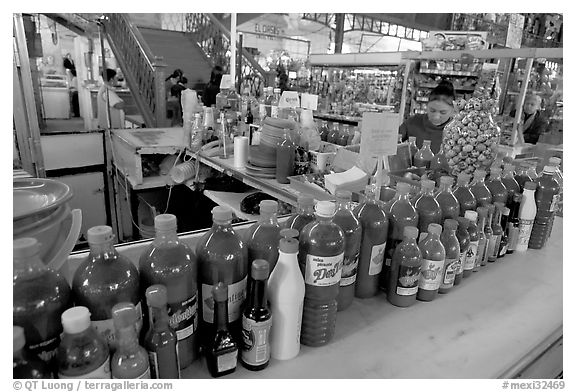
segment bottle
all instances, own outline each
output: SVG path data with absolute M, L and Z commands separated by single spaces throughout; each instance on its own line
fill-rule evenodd
M 558 182 L 554 177 L 554 168 L 551 166 L 545 166 L 541 175 L 537 180 L 537 189 L 535 193 L 535 199 L 537 211 L 529 243 L 529 249 L 541 249 L 545 244 L 551 230 L 553 223 L 555 214 L 557 210 L 560 196 L 560 186 Z
M 357 128 L 357 127 L 353 128 L 350 128 L 349 133 L 349 135 L 347 141 L 347 145 L 353 145 L 355 140 L 355 138 L 357 138 L 361 135 Z M 359 140 L 358 138 L 358 143 L 356 144 L 359 144 Z M 357 135 L 358 133 L 358 137 Z
M 460 258 L 460 248 L 458 239 L 455 233 L 458 226 L 458 221 L 451 219 L 444 220 L 444 229 L 440 238 L 445 249 L 446 257 L 442 274 L 442 281 L 439 289 L 439 293 L 442 294 L 448 293 L 453 287 L 458 263 Z
M 530 181 L 532 181 L 528 174 L 528 172 L 529 166 L 527 162 L 523 162 L 518 169 L 515 176 L 514 177 L 518 184 L 520 188 L 520 192 L 523 192 L 525 182 Z
M 441 145 L 440 150 L 435 154 L 430 163 L 430 169 L 432 170 L 439 171 L 443 171 L 447 173 L 451 172 L 450 171 L 450 167 L 447 160 L 443 147 L 443 145 Z
M 280 238 L 280 226 L 277 219 L 278 206 L 278 202 L 273 200 L 262 200 L 260 203 L 260 219 L 250 227 L 247 237 L 248 257 L 249 263 L 257 259 L 265 259 L 269 264 L 270 271 L 274 270 L 278 257 L 278 242 Z
M 196 249 L 200 275 L 199 280 L 201 287 L 200 293 L 202 306 L 202 313 L 201 326 L 206 331 L 212 329 L 214 321 L 214 303 L 212 297 L 213 288 L 219 281 L 228 286 L 228 321 L 230 325 L 230 330 L 236 340 L 240 338 L 241 324 L 241 310 L 246 296 L 247 278 L 247 266 L 248 254 L 246 245 L 231 226 L 232 216 L 232 211 L 222 206 L 217 206 L 212 209 L 213 226 L 201 239 L 198 243 Z
M 460 205 L 458 201 L 452 192 L 451 188 L 453 183 L 453 178 L 448 176 L 442 176 L 440 179 L 440 187 L 435 197 L 441 208 L 442 212 L 442 221 L 448 219 L 452 219 L 456 220 L 460 214 Z
M 479 231 L 477 226 L 478 212 L 470 210 L 465 212 L 464 218 L 469 221 L 468 228 L 468 232 L 470 239 L 469 247 L 468 247 L 463 265 L 464 265 L 463 278 L 466 278 L 470 276 L 474 270 L 476 263 L 478 253 L 480 237 L 479 236 Z
M 414 166 L 414 157 L 417 152 L 418 152 L 418 148 L 416 144 L 416 137 L 412 136 L 409 136 L 408 138 L 409 144 L 409 148 L 411 160 L 411 166 Z
M 507 252 L 509 244 L 509 231 L 508 222 L 510 210 L 508 207 L 504 207 L 502 210 L 501 226 L 503 231 L 499 247 L 498 258 L 501 258 L 505 256 Z
M 267 367 L 269 363 L 271 354 L 270 339 L 270 332 L 273 319 L 267 300 L 267 283 L 270 269 L 269 264 L 266 260 L 260 259 L 252 261 L 251 270 L 251 278 L 249 284 L 247 295 L 247 303 L 242 318 L 241 362 L 245 368 L 255 371 L 261 370 Z
M 45 265 L 39 256 L 40 246 L 36 238 L 22 238 L 13 241 L 13 325 L 23 327 L 27 348 L 32 356 L 37 356 L 47 364 L 52 371 L 56 372 L 56 364 L 55 357 L 60 341 L 62 330 L 60 319 L 63 312 L 72 305 L 70 288 L 65 278 Z
M 504 164 L 504 171 L 501 180 L 507 190 L 508 194 L 506 205 L 508 206 L 512 201 L 513 194 L 516 192 L 520 192 L 520 187 L 518 183 L 514 177 L 514 166 L 511 164 Z
M 486 186 L 490 191 L 492 195 L 492 202 L 500 202 L 506 204 L 508 197 L 508 191 L 502 182 L 501 177 L 502 169 L 499 167 L 490 167 L 490 177 L 486 182 Z
M 476 198 L 469 188 L 468 184 L 470 179 L 470 175 L 465 173 L 459 173 L 457 179 L 457 186 L 454 190 L 453 193 L 459 203 L 460 207 L 460 216 L 464 216 L 466 211 L 469 210 L 475 211 L 477 207 L 477 202 Z
M 305 281 L 305 296 L 303 310 L 301 336 L 301 343 L 310 346 L 321 346 L 330 342 L 334 335 L 337 307 L 337 298 L 338 294 L 345 248 L 344 239 L 344 233 L 341 228 L 332 221 L 335 211 L 334 203 L 327 201 L 319 201 L 316 205 L 316 221 L 305 226 L 300 236 L 299 259 L 299 265 Z
M 404 229 L 404 241 L 397 246 L 394 253 L 390 269 L 387 300 L 392 304 L 399 307 L 407 307 L 413 305 L 416 301 L 418 290 L 418 284 L 422 263 L 422 254 L 417 244 L 416 240 L 418 236 L 418 229 L 413 226 L 406 226 Z
M 508 229 L 509 243 L 508 247 L 507 254 L 512 254 L 515 250 L 517 245 L 519 232 L 519 215 L 518 217 L 521 202 L 522 200 L 522 193 L 514 193 L 511 208 L 508 225 Z
M 560 165 L 562 161 L 560 158 L 556 157 L 550 157 L 549 159 L 548 166 L 550 166 L 554 169 L 554 173 L 553 177 L 556 179 L 559 184 L 561 189 L 563 188 L 563 176 L 562 172 L 560 168 Z
M 277 266 L 272 272 L 268 281 L 268 295 L 270 306 L 274 319 L 270 334 L 271 355 L 273 359 L 288 360 L 297 356 L 300 349 L 300 337 L 305 287 L 304 280 L 298 265 L 298 255 L 299 241 L 286 235 L 279 241 L 279 256 Z M 281 234 L 286 234 L 286 231 L 294 229 L 283 229 Z
M 418 150 L 415 154 L 413 158 L 413 165 L 417 167 L 424 167 L 429 169 L 431 162 L 434 157 L 434 155 L 431 149 L 431 140 L 423 140 L 422 148 Z
M 271 110 L 271 114 L 269 115 L 273 118 L 279 118 L 279 108 L 280 94 L 281 90 L 278 88 L 274 88 L 273 91 L 273 96 L 270 102 Z
M 294 175 L 294 169 L 296 146 L 292 140 L 290 134 L 290 130 L 284 128 L 283 133 L 283 137 L 277 145 L 276 150 L 276 180 L 282 184 L 286 184 L 290 182 L 288 177 Z
M 496 261 L 493 259 L 493 255 L 497 246 L 497 236 L 494 232 L 492 227 L 496 209 L 494 205 L 490 204 L 490 205 L 486 206 L 487 210 L 487 217 L 485 229 L 485 233 L 487 238 L 487 247 L 485 257 L 485 263 Z
M 417 299 L 423 301 L 431 301 L 435 299 L 441 284 L 443 276 L 444 265 L 446 257 L 445 247 L 440 240 L 440 236 L 442 232 L 442 227 L 440 224 L 432 223 L 428 227 L 428 235 L 424 239 L 419 242 L 419 246 L 422 256 L 422 263 L 418 285 Z
M 151 374 L 151 379 L 180 379 L 179 352 L 177 346 L 177 333 L 169 326 L 169 319 L 167 307 L 168 295 L 167 287 L 157 284 L 148 287 L 145 293 L 145 297 L 148 307 L 148 315 L 149 325 L 144 340 L 144 346 L 148 352 Z
M 58 378 L 108 379 L 111 378 L 110 367 L 109 349 L 106 340 L 91 325 L 90 314 L 89 309 L 83 306 L 75 306 L 63 312 L 61 318 L 64 332 L 62 336 L 57 355 L 58 361 Z
M 464 217 L 457 217 L 458 224 L 458 228 L 456 232 L 456 235 L 459 242 L 460 250 L 460 257 L 458 262 L 455 276 L 454 281 L 454 285 L 459 285 L 462 281 L 464 269 L 464 265 L 466 261 L 466 257 L 470 243 L 470 236 L 468 232 L 469 220 Z
M 492 195 L 490 191 L 486 186 L 484 180 L 487 173 L 483 170 L 476 170 L 474 173 L 474 177 L 470 187 L 471 192 L 472 192 L 476 199 L 478 206 L 486 206 L 492 203 Z
M 228 305 L 229 299 L 228 286 L 222 282 L 218 282 L 212 289 L 212 297 L 214 301 L 214 322 L 213 331 L 208 342 L 205 353 L 208 369 L 212 377 L 220 377 L 232 373 L 236 370 L 238 353 L 238 346 L 234 337 L 228 328 Z
M 170 327 L 175 331 L 178 338 L 179 363 L 183 370 L 199 357 L 198 310 L 198 267 L 196 258 L 192 250 L 178 239 L 176 216 L 171 214 L 162 214 L 156 216 L 154 220 L 156 235 L 154 240 L 142 254 L 139 261 L 140 283 L 142 298 L 146 298 L 145 294 L 148 286 L 160 284 L 168 289 L 168 311 Z
M 327 142 L 334 144 L 337 144 L 338 142 L 340 131 L 339 123 L 335 122 L 333 123 L 332 124 L 332 128 L 329 133 L 327 137 Z
M 214 115 L 213 111 L 211 107 L 205 107 L 203 115 L 203 134 L 204 142 L 209 142 L 213 141 L 215 125 L 214 127 Z
M 488 211 L 486 207 L 478 207 L 476 211 L 478 215 L 478 239 L 479 237 L 477 256 L 473 272 L 478 272 L 481 266 L 486 265 L 487 257 L 488 238 L 485 233 L 486 228 L 487 218 Z
M 129 302 L 136 305 L 139 316 L 139 333 L 141 328 L 142 322 L 139 287 L 139 271 L 131 261 L 117 252 L 113 245 L 114 235 L 110 226 L 96 226 L 89 229 L 87 235 L 90 248 L 90 254 L 78 267 L 73 278 L 72 290 L 74 301 L 77 306 L 85 306 L 90 311 L 92 324 L 96 331 L 103 336 L 112 350 L 116 348 L 112 315 L 112 307 L 116 304 L 122 302 Z
M 127 303 L 119 303 L 114 306 L 112 310 L 118 348 L 113 354 L 110 366 L 112 378 L 117 379 L 150 379 L 150 369 L 148 355 L 147 351 L 138 343 L 137 328 L 137 324 L 139 315 L 134 305 Z
M 314 198 L 308 195 L 300 195 L 297 200 L 298 210 L 297 208 L 297 213 L 292 215 L 286 221 L 284 226 L 287 228 L 296 230 L 300 233 L 304 227 L 315 219 L 314 214 Z
M 351 304 L 354 297 L 357 277 L 358 262 L 362 237 L 362 227 L 359 220 L 352 209 L 351 203 L 352 193 L 347 190 L 338 190 L 336 193 L 337 204 L 336 211 L 333 221 L 336 224 L 343 230 L 345 239 L 345 247 L 339 293 L 337 298 L 338 306 L 338 311 L 342 311 L 348 308 Z
M 353 213 L 357 216 L 361 226 L 361 240 L 358 241 L 360 249 L 355 289 L 355 296 L 359 298 L 368 298 L 374 296 L 378 292 L 379 277 L 383 267 L 388 233 L 389 229 L 389 222 L 387 217 L 376 201 L 374 187 L 369 185 L 365 189 L 364 199 L 361 204 L 356 207 Z
M 434 195 L 435 182 L 431 180 L 421 180 L 421 192 L 415 201 L 414 205 L 419 217 L 418 222 L 418 227 L 420 234 L 419 242 L 426 237 L 428 228 L 431 223 L 440 224 L 442 219 L 442 210 Z
M 395 197 L 396 193 L 396 189 L 392 187 L 391 186 L 391 180 L 389 175 L 384 170 L 382 173 L 382 184 L 380 190 L 380 201 L 385 204 L 391 201 Z
M 337 142 L 337 144 L 342 145 L 340 146 L 345 146 L 348 144 L 348 140 L 351 136 L 349 124 L 343 124 L 343 128 L 339 135 Z
M 266 102 L 266 101 L 268 97 L 268 88 L 265 87 L 263 91 L 263 92 L 258 100 L 258 110 L 260 122 L 259 125 L 261 125 L 264 123 L 264 119 L 267 117 Z
M 47 364 L 38 358 L 37 356 L 25 349 L 26 341 L 25 339 L 24 328 L 17 326 L 13 326 L 13 379 L 49 379 L 53 378 L 50 370 Z
M 274 97 L 273 92 L 274 88 L 272 87 L 267 87 L 267 94 L 265 102 L 266 108 L 266 115 L 267 117 L 271 117 L 272 106 L 271 105 L 272 101 Z
M 195 113 L 193 125 L 191 130 L 190 143 L 190 149 L 192 152 L 196 152 L 200 150 L 203 144 L 204 137 L 203 132 L 202 119 L 200 113 Z
M 519 221 L 519 231 L 517 243 L 515 249 L 516 251 L 523 252 L 527 250 L 529 241 L 531 234 L 533 225 L 537 210 L 534 194 L 538 185 L 531 181 L 527 181 L 524 185 L 524 189 L 518 215 Z
M 493 236 L 497 238 L 495 238 L 495 243 L 493 253 L 489 257 L 489 261 L 493 262 L 497 260 L 500 249 L 500 245 L 503 233 L 503 230 L 501 226 L 502 212 L 505 207 L 504 203 L 500 202 L 495 202 L 494 205 L 495 209 L 492 221 L 492 226 Z

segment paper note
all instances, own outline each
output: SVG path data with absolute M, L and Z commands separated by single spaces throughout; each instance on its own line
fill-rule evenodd
M 303 93 L 301 96 L 301 107 L 305 109 L 313 110 L 317 110 L 318 99 L 318 95 Z
M 288 108 L 295 108 L 300 107 L 300 98 L 299 100 L 298 92 L 292 91 L 284 91 L 281 96 L 279 103 L 279 107 Z
M 394 113 L 377 113 L 365 112 L 362 117 L 360 155 L 363 156 L 365 155 L 375 157 L 395 155 L 397 151 L 398 134 L 400 122 L 399 115 Z

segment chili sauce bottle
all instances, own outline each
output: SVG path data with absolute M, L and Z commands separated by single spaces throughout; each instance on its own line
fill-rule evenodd
M 514 176 L 514 168 L 513 164 L 505 164 L 503 174 L 501 180 L 508 192 L 508 197 L 506 205 L 509 206 L 512 201 L 512 198 L 515 192 L 520 192 L 520 187 Z
M 424 167 L 429 169 L 431 162 L 434 157 L 434 155 L 431 149 L 431 140 L 423 140 L 422 148 L 417 151 L 414 156 L 413 161 L 413 165 L 417 167 Z
M 464 269 L 464 265 L 466 261 L 466 257 L 468 249 L 470 245 L 470 236 L 468 232 L 469 220 L 464 217 L 458 217 L 458 228 L 456 234 L 459 242 L 460 250 L 460 257 L 458 262 L 455 276 L 454 281 L 454 285 L 459 285 L 463 277 Z
M 495 212 L 496 208 L 493 204 L 489 204 L 491 205 L 486 206 L 487 210 L 487 216 L 486 221 L 485 232 L 487 239 L 487 248 L 486 253 L 484 259 L 484 263 L 487 264 L 487 262 L 496 261 L 491 259 L 493 256 L 497 243 L 497 236 L 494 232 L 492 226 Z
M 513 195 L 512 199 L 511 208 L 508 225 L 509 227 L 509 243 L 508 247 L 507 254 L 511 254 L 515 251 L 518 240 L 519 228 L 519 210 L 522 199 L 522 194 L 518 192 Z
M 24 328 L 17 326 L 13 326 L 13 379 L 49 379 L 53 378 L 52 372 L 46 363 L 38 358 L 38 357 L 25 348 L 26 343 L 24 331 Z
M 220 377 L 234 372 L 237 366 L 238 350 L 238 346 L 233 335 L 229 330 L 228 325 L 228 286 L 222 282 L 218 282 L 213 288 L 212 298 L 215 304 L 213 329 L 206 347 L 206 358 L 208 369 L 212 377 Z
M 476 170 L 474 173 L 474 177 L 471 184 L 470 189 L 477 201 L 477 206 L 486 206 L 492 203 L 492 195 L 489 189 L 487 188 L 484 180 L 486 176 L 486 172 L 483 170 Z
M 263 259 L 269 262 L 270 271 L 274 270 L 278 257 L 278 244 L 280 237 L 280 226 L 277 219 L 278 206 L 278 202 L 273 200 L 264 200 L 260 202 L 260 219 L 250 227 L 247 236 L 248 259 L 250 263 L 257 259 Z
M 524 184 L 528 181 L 532 181 L 528 173 L 528 168 L 529 170 L 530 166 L 527 162 L 522 162 L 520 166 L 516 172 L 516 174 L 514 177 L 518 184 L 520 188 L 519 192 L 523 192 L 524 186 Z
M 494 249 L 493 253 L 489 257 L 489 261 L 494 262 L 498 257 L 500 249 L 500 245 L 503 233 L 503 230 L 501 226 L 501 220 L 503 209 L 505 208 L 505 204 L 502 202 L 495 202 L 494 205 L 495 209 L 493 218 L 492 223 L 492 227 L 493 235 L 496 236 L 496 240 Z
M 456 220 L 460 214 L 460 205 L 458 201 L 452 192 L 451 188 L 453 183 L 453 178 L 448 176 L 442 176 L 440 179 L 440 187 L 438 192 L 435 197 L 441 208 L 442 212 L 442 221 L 448 219 L 452 219 Z
M 113 354 L 111 362 L 111 374 L 113 379 L 150 379 L 150 369 L 148 355 L 147 351 L 138 343 L 137 326 L 139 315 L 134 305 L 127 303 L 119 303 L 112 308 L 114 324 L 116 331 L 117 350 Z
M 453 193 L 459 203 L 460 207 L 460 216 L 464 216 L 465 212 L 468 210 L 472 210 L 474 211 L 477 207 L 477 203 L 476 199 L 474 195 L 471 191 L 468 185 L 470 179 L 470 175 L 464 173 L 460 173 L 457 178 L 457 187 L 454 189 Z
M 508 190 L 504 185 L 501 179 L 502 169 L 499 167 L 490 167 L 490 174 L 489 178 L 486 182 L 486 186 L 490 191 L 492 195 L 492 203 L 499 202 L 506 204 L 508 197 Z
M 418 290 L 418 284 L 422 262 L 422 254 L 416 242 L 418 235 L 418 229 L 413 226 L 408 226 L 404 228 L 404 240 L 400 245 L 396 247 L 391 264 L 387 298 L 389 302 L 396 306 L 403 307 L 407 307 L 415 303 Z
M 431 223 L 435 223 L 440 224 L 442 217 L 442 210 L 439 203 L 434 196 L 434 191 L 435 183 L 431 180 L 421 180 L 421 192 L 419 196 L 415 201 L 414 205 L 419 217 L 418 222 L 418 228 L 420 232 L 420 236 L 419 241 L 426 237 L 428 228 Z
M 509 245 L 509 232 L 508 221 L 510 210 L 507 206 L 502 209 L 501 228 L 502 226 L 502 235 L 499 247 L 498 258 L 501 258 L 505 256 Z
M 314 212 L 314 201 L 313 197 L 306 195 L 299 196 L 297 201 L 298 207 L 297 213 L 292 215 L 288 219 L 285 223 L 285 228 L 294 229 L 300 233 L 304 227 L 315 219 Z
M 438 224 L 432 223 L 428 225 L 428 234 L 419 244 L 422 256 L 422 263 L 418 285 L 417 299 L 423 301 L 431 301 L 435 299 L 443 279 L 444 264 L 446 258 L 446 254 L 444 246 L 440 240 L 440 236 L 442 232 L 442 226 Z
M 444 223 L 444 229 L 441 236 L 441 240 L 446 252 L 446 259 L 442 275 L 442 282 L 439 291 L 440 294 L 448 293 L 453 287 L 458 263 L 460 256 L 460 248 L 458 239 L 455 234 L 458 226 L 458 221 L 451 219 L 447 219 Z
M 480 239 L 478 225 L 477 227 L 478 213 L 475 211 L 469 211 L 471 210 L 465 212 L 464 218 L 466 218 L 469 222 L 468 228 L 468 232 L 470 237 L 470 243 L 465 258 L 464 265 L 463 278 L 466 278 L 470 276 L 474 270 L 478 256 L 479 245 Z
M 487 234 L 487 230 L 491 230 L 488 223 L 488 207 L 478 207 L 477 210 L 479 222 L 478 226 L 479 244 L 477 260 L 475 270 L 478 271 L 481 266 L 485 266 L 487 263 L 487 255 L 489 238 L 489 234 Z

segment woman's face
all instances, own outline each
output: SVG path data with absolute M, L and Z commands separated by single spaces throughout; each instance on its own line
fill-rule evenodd
M 534 114 L 540 107 L 540 101 L 536 98 L 529 98 L 525 100 L 524 108 L 524 112 L 527 114 Z
M 442 101 L 437 100 L 428 103 L 427 108 L 427 115 L 430 122 L 434 125 L 438 126 L 444 123 L 450 119 L 454 111 L 454 106 Z

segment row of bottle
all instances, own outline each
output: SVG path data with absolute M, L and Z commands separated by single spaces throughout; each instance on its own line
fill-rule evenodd
M 328 122 L 323 120 L 319 129 L 320 135 L 321 140 L 327 142 L 343 146 L 355 144 L 359 143 L 359 133 L 351 130 L 349 124 L 343 124 L 340 130 L 340 124 L 336 122 L 332 123 L 331 127 L 328 126 Z

